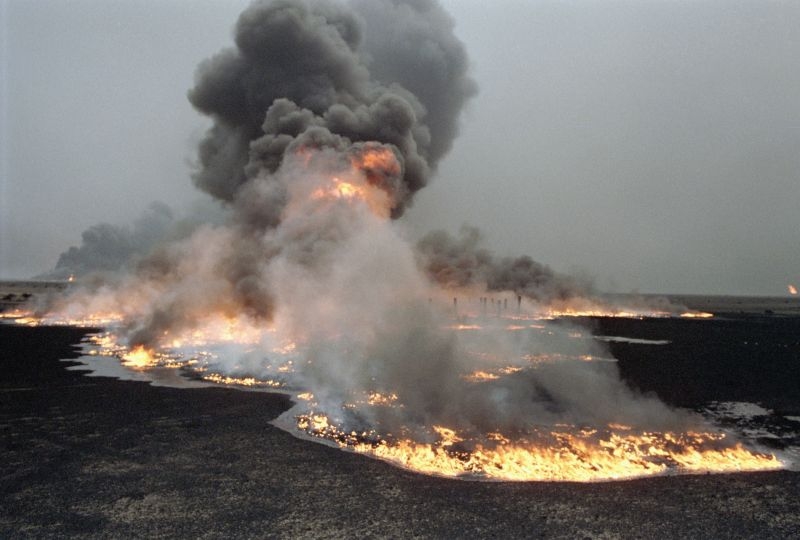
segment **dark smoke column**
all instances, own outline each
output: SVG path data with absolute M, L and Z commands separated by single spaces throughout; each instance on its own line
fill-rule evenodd
M 234 33 L 236 47 L 222 51 L 199 66 L 189 98 L 195 107 L 215 121 L 200 145 L 198 167 L 193 176 L 196 185 L 219 199 L 235 203 L 247 193 L 252 199 L 252 191 L 244 188 L 256 178 L 262 181 L 279 168 L 286 154 L 305 148 L 328 148 L 344 150 L 358 142 L 376 142 L 390 146 L 403 165 L 400 185 L 388 187 L 394 200 L 393 217 L 401 215 L 419 189 L 426 185 L 440 158 L 450 147 L 457 132 L 458 117 L 466 101 L 477 91 L 474 82 L 467 76 L 468 62 L 463 45 L 453 35 L 453 21 L 434 0 L 360 0 L 347 4 L 326 1 L 278 0 L 254 2 L 239 18 Z M 251 203 L 245 221 L 264 227 L 278 224 L 284 198 L 274 194 L 264 200 L 254 217 Z

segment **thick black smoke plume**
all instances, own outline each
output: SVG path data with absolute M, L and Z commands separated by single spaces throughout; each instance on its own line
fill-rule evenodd
M 399 174 L 376 174 L 374 181 L 390 195 L 392 216 L 400 216 L 418 190 L 425 186 L 441 157 L 449 150 L 458 130 L 458 116 L 477 87 L 468 75 L 468 61 L 463 44 L 454 36 L 452 18 L 433 0 L 355 0 L 347 4 L 318 0 L 257 1 L 242 13 L 234 30 L 235 45 L 200 64 L 189 98 L 195 107 L 215 120 L 201 144 L 194 179 L 199 188 L 227 203 L 238 231 L 235 243 L 249 246 L 244 254 L 232 253 L 224 273 L 236 291 L 251 291 L 263 265 L 248 253 L 261 250 L 256 233 L 278 226 L 287 200 L 286 185 L 275 174 L 288 156 L 310 150 L 329 149 L 347 157 L 378 144 L 390 149 L 400 164 Z M 476 229 L 465 229 L 457 239 L 443 232 L 430 233 L 417 246 L 423 266 L 434 282 L 451 288 L 482 284 L 490 291 L 509 291 L 541 301 L 566 298 L 587 293 L 585 286 L 525 257 L 497 259 L 481 245 Z M 81 275 L 93 270 L 116 270 L 140 261 L 166 233 L 171 217 L 166 209 L 154 207 L 132 230 L 102 224 L 85 231 L 83 246 L 64 252 L 52 276 Z M 167 276 L 179 262 L 173 248 L 159 249 L 139 266 L 149 277 L 161 270 Z M 260 302 L 265 297 L 263 284 L 255 298 Z M 254 311 L 253 302 L 246 301 L 247 311 Z
M 586 297 L 592 292 L 589 284 L 568 276 L 562 275 L 526 256 L 497 258 L 484 246 L 481 234 L 478 228 L 463 226 L 457 238 L 444 231 L 433 231 L 422 238 L 416 246 L 420 263 L 429 277 L 444 288 L 455 289 L 479 286 L 489 291 L 510 292 L 544 303 L 556 300 L 567 300 L 574 297 Z
M 232 316 L 240 314 L 262 321 L 271 319 L 275 306 L 269 267 L 273 257 L 295 253 L 311 267 L 332 235 L 330 226 L 307 227 L 289 239 L 276 229 L 282 222 L 292 189 L 315 174 L 334 174 L 356 163 L 368 182 L 388 193 L 387 211 L 393 218 L 401 215 L 419 189 L 425 186 L 457 132 L 459 113 L 477 88 L 469 76 L 465 49 L 453 34 L 453 22 L 435 0 L 389 0 L 342 2 L 328 0 L 256 1 L 241 14 L 234 30 L 235 47 L 222 51 L 199 66 L 189 98 L 194 107 L 214 120 L 200 145 L 194 183 L 224 204 L 228 215 L 225 226 L 196 226 L 191 235 L 176 236 L 161 226 L 163 219 L 154 211 L 153 227 L 160 230 L 139 241 L 140 224 L 133 231 L 102 225 L 85 232 L 83 246 L 64 253 L 58 267 L 80 275 L 96 269 L 114 270 L 122 266 L 130 270 L 127 294 L 149 293 L 147 313 L 129 320 L 128 337 L 132 344 L 153 344 L 159 336 L 191 328 L 216 309 Z M 385 162 L 365 162 L 367 154 L 389 156 Z
M 193 177 L 199 188 L 229 203 L 253 193 L 242 188 L 255 178 L 276 172 L 288 152 L 325 147 L 340 149 L 358 142 L 377 142 L 390 146 L 402 163 L 401 185 L 392 186 L 393 216 L 400 216 L 418 190 L 426 185 L 440 158 L 450 147 L 457 132 L 457 119 L 466 101 L 477 89 L 467 73 L 468 64 L 463 45 L 452 35 L 453 22 L 434 0 L 380 0 L 358 1 L 345 5 L 326 1 L 280 0 L 255 2 L 240 17 L 235 29 L 235 48 L 225 50 L 201 64 L 189 99 L 195 107 L 215 120 L 200 146 L 198 167 Z M 255 225 L 276 225 L 286 198 L 276 192 L 261 202 Z

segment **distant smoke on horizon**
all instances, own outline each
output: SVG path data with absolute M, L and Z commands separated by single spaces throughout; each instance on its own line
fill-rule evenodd
M 432 281 L 448 289 L 466 289 L 478 286 L 490 292 L 510 292 L 545 304 L 555 301 L 561 301 L 576 297 L 586 297 L 592 293 L 591 285 L 584 281 L 558 273 L 526 256 L 497 258 L 484 244 L 480 231 L 476 227 L 462 226 L 457 238 L 444 231 L 433 231 L 427 234 L 417 243 L 416 248 L 421 265 Z
M 37 277 L 45 279 L 66 279 L 70 276 L 80 276 L 102 272 L 113 273 L 129 268 L 133 261 L 148 255 L 156 245 L 164 240 L 175 221 L 172 209 L 162 202 L 153 202 L 131 226 L 103 223 L 95 224 L 81 234 L 81 245 L 71 247 L 60 255 L 54 269 Z

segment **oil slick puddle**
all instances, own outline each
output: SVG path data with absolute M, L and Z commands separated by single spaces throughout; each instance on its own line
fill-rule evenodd
M 655 345 L 666 345 L 672 342 L 668 340 L 653 340 L 637 338 L 633 338 L 618 336 L 594 336 L 594 339 L 600 341 L 605 342 L 628 343 L 632 344 Z
M 702 412 L 703 416 L 722 428 L 730 430 L 736 433 L 743 439 L 775 451 L 783 456 L 787 467 L 793 470 L 800 470 L 800 417 L 789 415 L 783 415 L 756 403 L 731 401 L 720 402 L 714 401 L 708 403 Z
M 66 367 L 67 370 L 84 372 L 84 376 L 91 377 L 106 377 L 120 380 L 146 382 L 156 386 L 176 388 L 199 388 L 215 386 L 215 383 L 193 379 L 185 375 L 179 370 L 163 367 L 154 367 L 145 371 L 139 371 L 128 368 L 116 359 L 105 356 L 98 356 L 84 355 L 77 358 L 66 360 L 70 362 L 79 362 L 80 365 Z

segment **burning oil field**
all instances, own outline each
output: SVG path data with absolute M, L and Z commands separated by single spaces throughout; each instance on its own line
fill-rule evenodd
M 797 389 L 798 317 L 722 317 L 660 298 L 613 298 L 597 293 L 586 281 L 561 274 L 527 256 L 498 258 L 484 244 L 479 230 L 465 226 L 456 236 L 437 230 L 412 243 L 402 217 L 453 143 L 461 110 L 476 91 L 462 43 L 453 35 L 451 18 L 433 1 L 358 0 L 350 3 L 287 1 L 255 2 L 241 14 L 235 29 L 235 45 L 200 64 L 188 99 L 213 122 L 200 144 L 194 184 L 218 201 L 222 218 L 175 223 L 167 210 L 157 206 L 135 227 L 112 233 L 100 225 L 86 232 L 83 244 L 64 253 L 50 278 L 77 276 L 65 291 L 39 296 L 2 316 L 16 326 L 78 326 L 92 330 L 82 344 L 82 363 L 95 373 L 180 387 L 218 386 L 290 395 L 294 405 L 267 420 L 298 438 L 381 460 L 417 474 L 468 480 L 592 482 L 687 474 L 770 471 L 793 467 L 797 457 L 800 407 Z
M 274 422 L 296 436 L 379 458 L 419 473 L 473 480 L 540 480 L 597 481 L 667 474 L 769 470 L 792 466 L 798 453 L 797 399 L 794 381 L 797 318 L 688 318 L 660 315 L 574 317 L 549 313 L 545 315 L 445 315 L 439 326 L 425 319 L 409 337 L 399 323 L 380 336 L 381 346 L 389 342 L 389 351 L 362 352 L 365 346 L 341 335 L 326 338 L 321 352 L 294 332 L 290 340 L 273 329 L 262 332 L 233 320 L 221 320 L 153 347 L 127 345 L 121 340 L 119 317 L 72 319 L 36 318 L 13 312 L 8 320 L 20 325 L 103 325 L 106 330 L 90 335 L 84 343 L 82 361 L 96 374 L 143 380 L 180 387 L 203 383 L 289 393 L 296 404 Z M 728 341 L 752 334 L 770 344 Z M 690 347 L 700 349 L 703 362 L 693 365 Z M 757 358 L 741 360 L 747 350 Z M 713 379 L 719 369 L 729 376 Z M 780 413 L 763 408 L 771 403 Z M 720 332 L 725 350 L 719 350 Z M 431 346 L 435 352 L 422 357 Z
M 587 283 L 558 273 L 528 257 L 498 258 L 482 244 L 480 232 L 465 226 L 457 237 L 438 230 L 412 245 L 399 219 L 452 144 L 462 106 L 475 92 L 463 46 L 452 34 L 452 22 L 435 2 L 275 2 L 256 2 L 238 18 L 234 45 L 200 65 L 188 99 L 214 122 L 200 145 L 195 184 L 221 202 L 227 217 L 220 223 L 199 223 L 181 236 L 150 234 L 150 247 L 140 248 L 113 273 L 88 273 L 107 236 L 87 233 L 82 246 L 64 253 L 55 272 L 84 274 L 81 284 L 44 302 L 19 322 L 51 321 L 104 327 L 88 344 L 90 354 L 115 358 L 132 371 L 168 366 L 213 383 L 284 390 L 294 394 L 298 403 L 276 423 L 295 434 L 389 461 L 418 472 L 463 478 L 509 480 L 608 480 L 668 473 L 715 472 L 777 469 L 787 464 L 778 455 L 744 442 L 695 415 L 628 387 L 608 347 L 567 315 L 704 317 L 710 314 L 685 310 L 668 302 L 616 305 L 595 294 Z M 436 44 L 435 59 L 407 45 L 413 42 Z

